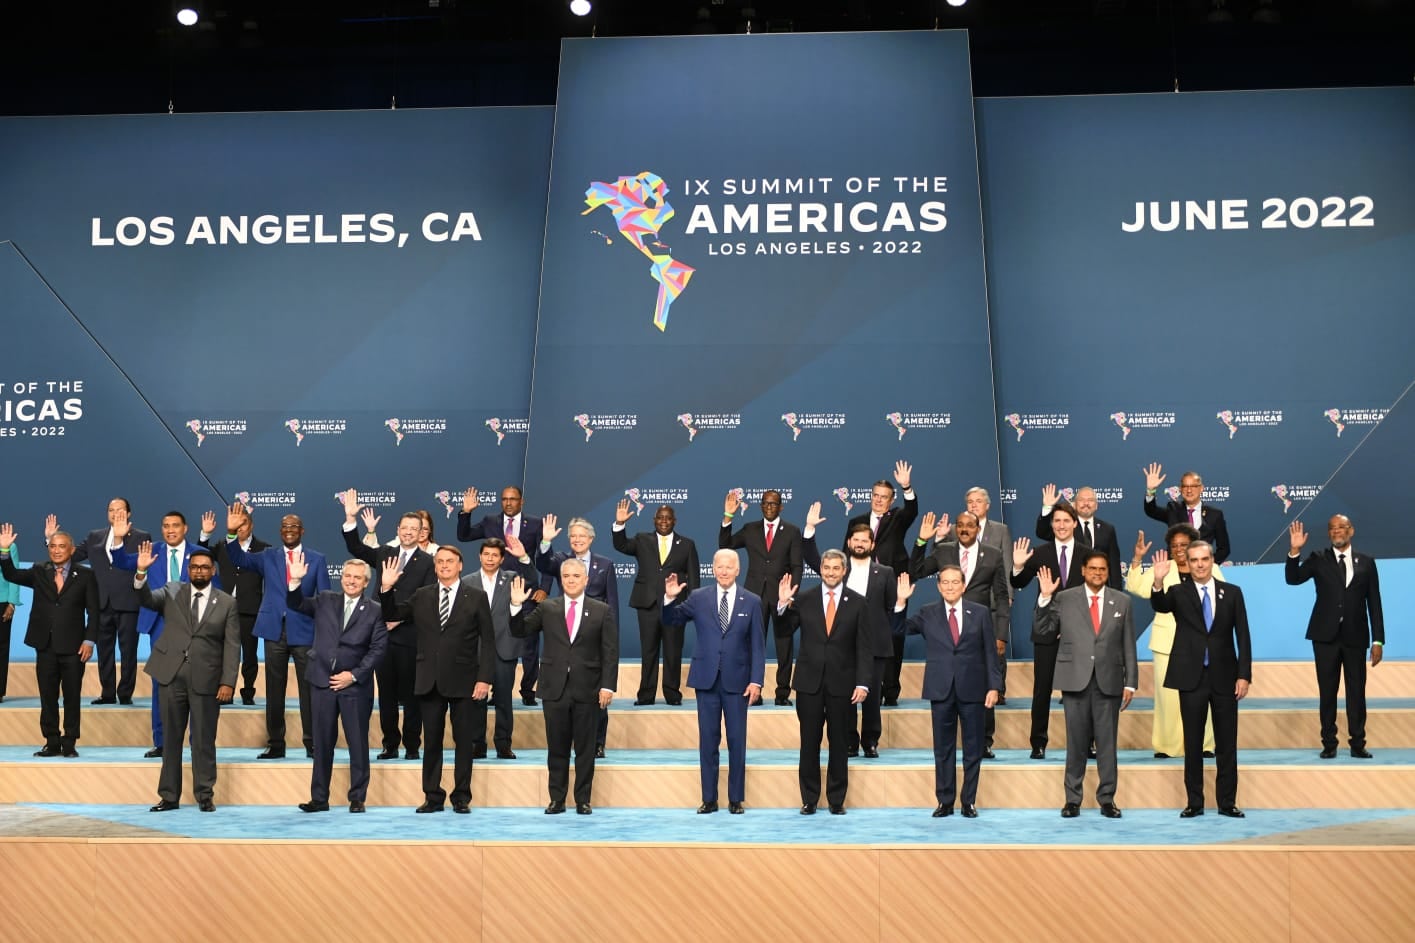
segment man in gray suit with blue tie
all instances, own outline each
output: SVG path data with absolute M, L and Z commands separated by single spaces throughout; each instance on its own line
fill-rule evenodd
M 187 561 L 189 582 L 170 581 L 154 592 L 147 587 L 147 571 L 156 560 L 151 541 L 139 545 L 134 582 L 142 606 L 162 613 L 165 629 L 153 642 L 151 655 L 145 669 L 158 685 L 163 728 L 177 736 L 163 752 L 158 789 L 160 800 L 150 811 L 163 812 L 179 808 L 182 786 L 182 733 L 190 727 L 194 793 L 202 812 L 215 811 L 213 797 L 217 774 L 215 751 L 220 705 L 231 703 L 241 659 L 239 622 L 234 598 L 213 585 L 215 566 L 213 554 L 204 547 L 190 548 Z
M 1089 744 L 1095 743 L 1098 776 L 1097 799 L 1103 817 L 1121 818 L 1121 811 L 1114 802 L 1117 779 L 1117 733 L 1119 713 L 1128 707 L 1139 683 L 1132 602 L 1127 593 L 1108 587 L 1109 563 L 1106 552 L 1089 548 L 1083 556 L 1083 584 L 1058 592 L 1059 580 L 1044 566 L 1038 574 L 1040 592 L 1033 622 L 1033 641 L 1059 643 L 1054 684 L 1062 693 L 1067 735 L 1067 753 L 1064 784 L 1066 802 L 1060 813 L 1065 818 L 1078 817 Z

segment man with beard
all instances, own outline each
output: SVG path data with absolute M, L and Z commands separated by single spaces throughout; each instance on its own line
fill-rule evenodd
M 763 520 L 744 525 L 733 534 L 730 525 L 740 505 L 736 492 L 728 492 L 724 504 L 724 514 L 719 534 L 719 549 L 746 550 L 748 563 L 744 587 L 762 598 L 768 633 L 774 633 L 777 664 L 775 702 L 776 706 L 791 706 L 790 698 L 795 622 L 795 611 L 777 607 L 776 593 L 783 576 L 788 574 L 796 586 L 802 579 L 801 534 L 799 527 L 780 519 L 782 500 L 780 491 L 764 491 L 760 501 Z

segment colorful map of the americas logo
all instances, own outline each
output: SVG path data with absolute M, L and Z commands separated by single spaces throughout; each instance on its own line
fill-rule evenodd
M 584 199 L 588 208 L 581 215 L 587 215 L 602 206 L 608 207 L 613 215 L 619 234 L 651 261 L 650 276 L 660 284 L 654 310 L 653 324 L 661 331 L 665 331 L 670 306 L 685 288 L 695 269 L 672 258 L 670 248 L 659 240 L 661 228 L 674 216 L 674 208 L 664 199 L 669 189 L 663 179 L 656 174 L 646 171 L 632 177 L 622 176 L 612 183 L 591 182 Z

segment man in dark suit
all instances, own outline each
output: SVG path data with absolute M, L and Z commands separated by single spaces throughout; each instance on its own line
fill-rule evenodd
M 377 759 L 397 759 L 400 742 L 406 751 L 406 759 L 418 759 L 421 740 L 421 713 L 414 690 L 417 632 L 415 625 L 388 624 L 389 643 L 382 659 L 375 667 L 382 743 Z M 397 559 L 400 576 L 394 588 L 396 602 L 405 603 L 416 590 L 435 581 L 432 555 L 419 547 L 424 522 L 417 512 L 404 512 L 398 523 L 395 546 L 369 547 L 357 538 L 357 519 L 361 510 L 355 488 L 344 492 L 345 521 L 342 530 L 346 550 L 379 573 L 386 560 Z M 403 710 L 401 733 L 399 721 L 400 704 Z
M 1191 580 L 1161 590 L 1171 564 L 1165 551 L 1156 552 L 1152 569 L 1151 605 L 1156 612 L 1173 613 L 1177 629 L 1163 685 L 1179 692 L 1185 754 L 1184 773 L 1187 803 L 1180 817 L 1191 818 L 1204 813 L 1202 744 L 1208 711 L 1212 711 L 1217 771 L 1216 792 L 1219 814 L 1239 819 L 1245 815 L 1235 804 L 1238 775 L 1236 752 L 1238 717 L 1237 702 L 1247 695 L 1252 677 L 1251 641 L 1242 591 L 1238 586 L 1213 580 L 1214 550 L 1204 541 L 1191 542 L 1186 553 Z
M 232 702 L 240 659 L 240 632 L 234 599 L 214 582 L 215 562 L 212 552 L 201 546 L 191 550 L 186 564 L 189 580 L 167 580 L 159 589 L 149 587 L 149 576 L 160 571 L 166 546 L 155 549 L 146 541 L 136 554 L 134 583 L 144 608 L 161 614 L 162 632 L 153 635 L 152 652 L 145 670 L 161 688 L 157 698 L 164 716 L 162 726 L 177 738 L 171 750 L 164 752 L 158 787 L 159 803 L 149 811 L 162 812 L 179 808 L 183 781 L 181 744 L 189 725 L 194 794 L 201 812 L 214 812 L 214 789 L 217 778 L 216 745 L 220 706 Z
M 906 542 L 907 533 L 918 515 L 917 497 L 911 486 L 912 466 L 902 460 L 895 463 L 895 478 L 905 499 L 901 508 L 893 508 L 895 486 L 883 478 L 872 485 L 871 508 L 868 513 L 854 516 L 848 520 L 842 548 L 848 554 L 849 537 L 855 524 L 864 523 L 869 526 L 873 543 L 872 559 L 897 574 L 908 573 L 909 552 Z M 866 702 L 866 711 L 873 710 L 872 699 L 879 698 L 884 706 L 897 706 L 904 645 L 903 625 L 908 609 L 890 613 L 891 652 L 885 664 L 880 685 Z
M 847 566 L 844 582 L 846 587 L 864 599 L 873 664 L 870 674 L 870 691 L 860 707 L 860 725 L 857 733 L 853 726 L 848 756 L 858 756 L 862 749 L 866 758 L 879 758 L 878 746 L 882 731 L 880 690 L 893 650 L 893 626 L 896 598 L 896 574 L 891 568 L 873 559 L 874 546 L 869 521 L 856 521 L 850 528 L 846 543 Z M 803 560 L 818 572 L 823 561 L 815 540 L 815 530 L 824 520 L 820 514 L 820 502 L 814 502 L 808 509 L 806 526 L 803 531 Z
M 959 514 L 951 531 L 954 541 L 936 541 L 932 553 L 924 555 L 928 540 L 940 532 L 950 532 L 947 514 L 937 520 L 932 512 L 924 515 L 910 562 L 910 573 L 913 581 L 917 582 L 942 571 L 945 566 L 957 566 L 964 574 L 963 599 L 985 606 L 990 612 L 994 629 L 996 654 L 1001 676 L 998 701 L 1005 695 L 1007 645 L 1010 640 L 1011 596 L 1005 552 L 980 542 L 976 515 L 967 510 Z M 985 710 L 985 741 L 982 758 L 994 760 L 995 708 L 989 705 Z
M 495 709 L 494 746 L 497 759 L 517 759 L 512 747 L 514 730 L 513 690 L 518 659 L 525 648 L 523 639 L 514 635 L 511 629 L 512 578 L 519 575 L 533 588 L 539 579 L 525 548 L 517 538 L 509 535 L 505 541 L 491 537 L 484 539 L 479 552 L 479 567 L 477 572 L 463 577 L 463 582 L 482 591 L 488 598 L 495 640 L 496 663 L 490 700 Z M 473 703 L 473 758 L 478 759 L 487 757 L 486 732 L 487 700 Z
M 259 673 L 259 641 L 253 631 L 263 595 L 263 580 L 260 571 L 237 566 L 227 553 L 225 539 L 216 539 L 217 518 L 214 512 L 208 511 L 203 515 L 202 530 L 198 544 L 214 551 L 218 571 L 236 601 L 241 632 L 242 662 L 241 668 L 242 686 L 239 690 L 242 704 L 249 706 L 255 703 L 255 683 Z M 242 524 L 236 530 L 237 541 L 246 553 L 259 554 L 271 545 L 253 534 L 253 521 L 249 509 L 242 507 Z
M 543 537 L 543 521 L 539 518 L 522 514 L 523 498 L 521 489 L 515 486 L 507 486 L 502 490 L 500 498 L 501 513 L 487 515 L 473 525 L 471 517 L 479 502 L 476 488 L 469 488 L 464 492 L 462 509 L 458 516 L 457 536 L 460 542 L 471 542 L 491 537 L 505 540 L 508 536 L 517 537 L 531 554 L 533 562 Z M 527 707 L 537 704 L 536 690 L 539 666 L 539 636 L 532 636 L 525 641 L 525 647 L 521 655 L 522 673 L 520 688 L 523 702 Z M 533 607 L 546 598 L 553 583 L 551 577 L 545 576 L 536 588 L 528 605 Z
M 962 725 L 964 781 L 961 799 L 963 817 L 976 818 L 976 795 L 983 749 L 984 709 L 995 705 L 1002 677 L 996 653 L 991 613 L 981 605 L 964 599 L 964 575 L 958 566 L 946 563 L 939 573 L 937 583 L 942 602 L 927 605 L 906 621 L 906 633 L 923 634 L 927 646 L 923 696 L 931 705 L 937 806 L 932 815 L 937 818 L 951 816 L 957 791 L 955 762 L 958 726 Z M 907 599 L 917 586 L 901 574 L 896 591 L 901 600 Z
M 424 740 L 422 782 L 425 800 L 415 811 L 422 813 L 442 812 L 448 795 L 441 785 L 444 730 L 449 712 L 455 746 L 453 788 L 450 795 L 454 812 L 464 814 L 470 811 L 475 711 L 472 702 L 488 698 L 495 668 L 494 632 L 486 593 L 460 581 L 463 564 L 460 548 L 443 544 L 434 556 L 436 583 L 417 589 L 408 600 L 399 604 L 393 591 L 398 578 L 397 560 L 386 560 L 381 571 L 381 602 L 385 620 L 402 623 L 411 620 L 418 633 L 415 693 L 420 699 Z
M 741 564 L 735 551 L 718 549 L 713 558 L 714 585 L 691 591 L 675 572 L 665 576 L 662 617 L 665 624 L 682 627 L 691 619 L 697 628 L 695 651 L 686 681 L 695 691 L 698 720 L 702 801 L 697 813 L 708 814 L 718 811 L 719 746 L 725 726 L 729 755 L 729 813 L 740 814 L 744 811 L 746 731 L 748 707 L 759 699 L 765 670 L 764 621 L 759 597 L 735 585 Z
M 250 553 L 241 547 L 237 533 L 244 508 L 237 502 L 228 511 L 226 543 L 228 557 L 238 566 L 259 571 L 262 576 L 263 594 L 254 629 L 255 635 L 263 640 L 265 661 L 267 748 L 256 758 L 263 759 L 284 758 L 287 749 L 285 708 L 290 660 L 294 661 L 303 740 L 307 757 L 313 757 L 313 741 L 307 678 L 309 648 L 313 640 L 313 619 L 301 611 L 288 609 L 287 585 L 290 567 L 296 554 L 303 554 L 308 569 L 301 583 L 301 594 L 308 596 L 330 589 L 325 556 L 302 546 L 303 524 L 296 514 L 282 516 L 280 527 L 281 546 Z
M 822 583 L 797 598 L 790 573 L 783 575 L 774 594 L 778 615 L 794 604 L 803 637 L 795 675 L 796 703 L 801 739 L 798 779 L 802 800 L 801 815 L 814 815 L 821 795 L 820 748 L 823 727 L 829 739 L 826 797 L 832 814 L 845 814 L 844 805 L 848 788 L 848 744 L 854 731 L 854 706 L 867 697 L 874 662 L 864 597 L 851 593 L 843 584 L 847 563 L 844 552 L 832 549 L 824 552 L 819 569 Z
M 74 744 L 80 736 L 80 692 L 85 663 L 91 657 L 100 619 L 99 589 L 95 574 L 73 564 L 74 546 L 71 535 L 57 530 L 48 541 L 49 562 L 35 564 L 23 571 L 16 569 L 9 553 L 16 535 L 11 523 L 0 524 L 0 573 L 8 582 L 34 589 L 33 605 L 24 642 L 36 651 L 35 668 L 41 703 L 40 726 L 46 745 L 34 755 L 78 757 Z M 63 733 L 59 724 L 59 699 L 62 690 L 64 706 Z
M 540 689 L 546 730 L 549 802 L 545 814 L 564 813 L 572 746 L 575 754 L 575 802 L 577 814 L 590 815 L 596 754 L 593 746 L 599 711 L 608 706 L 617 686 L 618 654 L 618 621 L 607 605 L 586 595 L 587 572 L 581 560 L 572 557 L 562 563 L 559 579 L 564 592 L 526 613 L 523 608 L 531 593 L 525 578 L 515 577 L 511 589 L 511 632 L 520 638 L 541 631 L 545 637 Z
M 1114 801 L 1117 782 L 1117 736 L 1119 713 L 1127 708 L 1139 683 L 1132 602 L 1127 593 L 1108 587 L 1108 563 L 1105 552 L 1090 547 L 1083 554 L 1084 583 L 1058 593 L 1058 579 L 1044 567 L 1039 573 L 1040 592 L 1033 622 L 1033 638 L 1060 641 L 1055 683 L 1062 692 L 1067 734 L 1067 751 L 1064 782 L 1065 802 L 1060 814 L 1065 818 L 1078 817 L 1089 747 L 1094 742 L 1098 776 L 1097 799 L 1103 817 L 1120 818 L 1122 813 Z
M 762 521 L 745 524 L 734 533 L 731 529 L 732 520 L 740 505 L 736 492 L 728 492 L 718 541 L 719 549 L 747 550 L 748 564 L 744 587 L 761 597 L 769 631 L 774 630 L 777 665 L 775 699 L 776 706 L 790 706 L 790 699 L 793 652 L 794 610 L 778 611 L 776 593 L 783 576 L 790 575 L 793 585 L 799 586 L 803 572 L 800 528 L 779 518 L 783 500 L 779 492 L 771 490 L 763 492 L 761 499 Z
M 1210 544 L 1213 549 L 1214 563 L 1221 565 L 1229 559 L 1230 553 L 1229 537 L 1223 512 L 1202 502 L 1203 480 L 1195 471 L 1187 471 L 1181 476 L 1180 501 L 1168 501 L 1163 508 L 1159 507 L 1156 500 L 1158 489 L 1165 479 L 1160 463 L 1151 463 L 1144 471 L 1146 478 L 1146 493 L 1144 499 L 1144 511 L 1147 516 L 1170 526 L 1181 523 L 1190 525 L 1199 531 L 1201 540 Z
M 978 542 L 985 546 L 991 546 L 1009 555 L 1013 545 L 1009 527 L 1000 518 L 996 519 L 989 516 L 991 502 L 989 492 L 980 486 L 974 486 L 965 491 L 965 506 L 968 512 L 974 515 L 979 526 Z M 948 532 L 947 540 L 951 541 L 957 539 L 955 534 Z M 1000 696 L 999 704 L 1006 700 Z
M 1043 567 L 1058 577 L 1060 589 L 1083 584 L 1082 561 L 1086 548 L 1077 541 L 1074 534 L 1076 512 L 1069 504 L 1062 502 L 1054 506 L 1052 514 L 1053 540 L 1032 549 L 1027 538 L 1020 538 L 1014 543 L 1010 584 L 1015 591 L 1025 588 Z M 1057 649 L 1057 642 L 1036 642 L 1034 637 L 1034 677 L 1032 694 L 1030 742 L 1032 759 L 1044 759 L 1049 737 L 1048 733 Z
M 654 532 L 627 535 L 625 525 L 632 513 L 628 498 L 618 501 L 612 536 L 613 547 L 620 553 L 637 559 L 638 567 L 629 601 L 631 608 L 637 610 L 641 645 L 641 676 L 636 705 L 652 705 L 655 701 L 658 686 L 660 645 L 663 653 L 663 696 L 669 705 L 681 705 L 681 664 L 684 636 L 682 623 L 670 623 L 661 618 L 664 581 L 670 574 L 676 576 L 679 584 L 692 592 L 699 586 L 699 559 L 694 541 L 675 533 L 676 517 L 672 507 L 664 504 L 654 511 Z
M 567 559 L 580 559 L 588 574 L 584 595 L 605 603 L 618 626 L 620 613 L 616 571 L 611 558 L 591 552 L 596 530 L 588 520 L 578 517 L 571 518 L 566 528 L 570 551 L 552 551 L 551 543 L 559 532 L 555 515 L 547 513 L 543 519 L 543 538 L 536 557 L 537 569 L 558 579 L 560 565 Z M 609 713 L 607 704 L 600 709 L 595 738 L 595 758 L 604 758 L 606 754 L 607 729 Z
M 1339 684 L 1344 674 L 1350 753 L 1355 758 L 1371 758 L 1371 754 L 1366 748 L 1365 650 L 1370 647 L 1372 668 L 1382 660 L 1384 637 L 1383 613 L 1376 562 L 1370 556 L 1355 552 L 1350 543 L 1355 530 L 1346 515 L 1336 514 L 1329 519 L 1328 528 L 1331 550 L 1312 552 L 1304 562 L 1299 557 L 1308 537 L 1300 520 L 1290 526 L 1290 548 L 1285 567 L 1286 582 L 1291 586 L 1314 580 L 1316 597 L 1305 638 L 1312 640 L 1319 691 L 1319 712 L 1323 759 L 1335 758 L 1337 746 L 1336 714 Z
M 1101 551 L 1106 555 L 1109 574 L 1108 585 L 1117 590 L 1124 590 L 1120 566 L 1121 558 L 1117 534 L 1113 525 L 1095 516 L 1098 505 L 1098 501 L 1093 487 L 1086 486 L 1075 490 L 1074 505 L 1077 517 L 1074 535 L 1081 545 Z M 1035 533 L 1039 540 L 1046 541 L 1052 540 L 1054 536 L 1051 525 L 1051 514 L 1060 497 L 1055 484 L 1049 484 L 1044 487 L 1042 497 L 1042 508 L 1037 520 Z
M 151 540 L 148 532 L 130 527 L 131 509 L 127 498 L 115 497 L 107 505 L 108 528 L 93 529 L 74 549 L 73 562 L 87 562 L 97 578 L 100 601 L 100 617 L 97 629 L 97 661 L 101 692 L 93 704 L 131 704 L 137 678 L 138 620 L 139 604 L 130 573 L 114 570 L 109 551 L 118 542 L 125 553 L 135 553 L 141 542 Z M 59 529 L 57 517 L 48 515 L 45 531 L 46 541 Z M 113 539 L 113 526 L 119 522 L 128 527 L 125 537 L 118 541 Z M 115 647 L 120 665 L 115 671 Z
M 374 674 L 390 643 L 380 607 L 363 595 L 369 584 L 371 569 L 368 562 L 354 558 L 343 565 L 340 582 L 341 592 L 325 591 L 312 598 L 303 594 L 302 583 L 308 567 L 300 554 L 290 566 L 287 606 L 314 618 L 314 634 L 309 656 L 307 680 L 310 687 L 315 758 L 312 767 L 309 801 L 298 805 L 303 813 L 329 811 L 330 780 L 339 723 L 343 726 L 350 764 L 349 812 L 364 813 L 369 781 L 369 726 L 372 709 Z

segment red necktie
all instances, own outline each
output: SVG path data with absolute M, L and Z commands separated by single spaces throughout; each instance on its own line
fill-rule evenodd
M 1098 607 L 1099 599 L 1099 595 L 1092 595 L 1090 598 L 1090 614 L 1094 632 L 1098 637 L 1101 627 L 1100 613 Z
M 956 613 L 956 608 L 950 606 L 948 620 L 953 642 L 956 647 L 961 637 L 959 624 Z
M 290 580 L 290 568 L 293 563 L 293 549 L 287 549 L 287 564 L 285 577 L 287 585 Z
M 513 537 L 516 536 L 515 531 L 515 519 L 508 516 L 504 529 L 504 534 L 509 537 Z
M 774 523 L 768 522 L 766 525 L 766 535 L 765 542 L 766 550 L 769 552 L 772 546 L 773 538 Z
M 836 613 L 836 604 L 834 598 L 834 591 L 831 590 L 827 592 L 828 600 L 825 615 L 826 634 L 829 637 L 832 631 Z
M 570 600 L 567 607 L 566 620 L 567 632 L 573 644 L 574 639 L 575 613 L 576 600 Z

